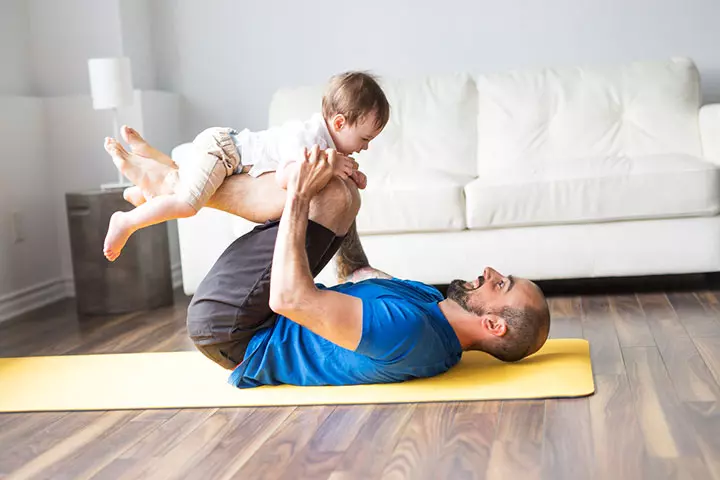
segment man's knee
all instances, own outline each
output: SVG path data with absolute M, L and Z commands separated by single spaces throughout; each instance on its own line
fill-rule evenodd
M 360 195 L 357 188 L 351 180 L 342 180 L 337 177 L 333 177 L 326 187 L 315 197 L 311 203 L 310 214 L 310 219 L 325 226 L 333 231 L 338 235 L 344 235 L 354 220 L 360 208 Z

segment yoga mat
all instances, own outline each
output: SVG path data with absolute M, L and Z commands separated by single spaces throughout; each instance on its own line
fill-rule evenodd
M 594 392 L 588 341 L 575 339 L 550 339 L 539 352 L 517 363 L 503 363 L 481 352 L 466 352 L 458 365 L 446 373 L 432 378 L 411 380 L 403 383 L 330 387 L 269 386 L 249 389 L 238 389 L 226 383 L 230 372 L 216 365 L 198 352 L 111 354 L 11 358 L 0 358 L 0 412 L 59 411 L 174 408 L 340 404 L 366 404 L 515 399 L 586 396 Z

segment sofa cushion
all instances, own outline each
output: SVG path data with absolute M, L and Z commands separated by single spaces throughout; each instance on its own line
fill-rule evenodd
M 466 186 L 468 228 L 475 229 L 514 226 L 591 222 L 631 219 L 713 215 L 719 212 L 720 190 L 718 166 L 693 156 L 665 154 L 636 157 L 611 157 L 576 159 L 563 163 L 549 162 L 541 168 L 512 168 L 491 171 Z
M 465 216 L 463 188 L 472 177 L 461 177 L 435 172 L 407 172 L 401 173 L 379 174 L 369 179 L 368 188 L 361 192 L 362 206 L 357 218 L 358 233 L 369 234 L 407 232 L 423 232 L 456 231 L 465 229 Z
M 391 106 L 391 116 L 388 124 L 381 134 L 371 142 L 368 150 L 355 156 L 364 172 L 371 178 L 377 173 L 398 172 L 409 170 L 436 170 L 452 174 L 477 176 L 476 150 L 477 92 L 473 78 L 468 74 L 421 77 L 409 80 L 387 79 L 379 80 Z M 270 108 L 270 125 L 278 125 L 290 120 L 306 118 L 320 109 L 324 86 L 281 89 L 274 94 Z
M 549 69 L 482 75 L 476 78 L 478 93 L 478 164 L 480 176 L 490 169 L 547 164 L 551 162 L 566 164 L 569 159 L 606 156 L 622 156 L 635 157 L 665 153 L 679 153 L 702 157 L 698 124 L 699 92 L 699 74 L 693 62 L 683 57 L 663 62 L 639 62 L 614 67 Z

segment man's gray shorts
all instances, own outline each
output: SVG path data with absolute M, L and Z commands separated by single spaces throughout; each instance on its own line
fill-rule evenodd
M 252 337 L 258 330 L 273 325 L 276 316 L 269 306 L 270 274 L 279 221 L 271 221 L 259 226 L 233 242 L 219 258 L 199 286 L 188 308 L 187 321 L 188 334 L 200 351 L 215 362 L 228 369 L 233 369 L 243 360 L 246 348 Z M 313 277 L 320 273 L 338 250 L 344 237 L 337 237 L 332 231 L 317 223 L 309 220 L 306 238 L 306 250 Z

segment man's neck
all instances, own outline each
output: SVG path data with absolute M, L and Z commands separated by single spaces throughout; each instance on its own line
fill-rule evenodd
M 472 332 L 477 328 L 472 324 L 477 323 L 477 317 L 466 311 L 455 302 L 447 298 L 437 304 L 455 332 L 463 350 L 467 350 L 475 346 L 475 347 L 480 343 L 476 332 Z

